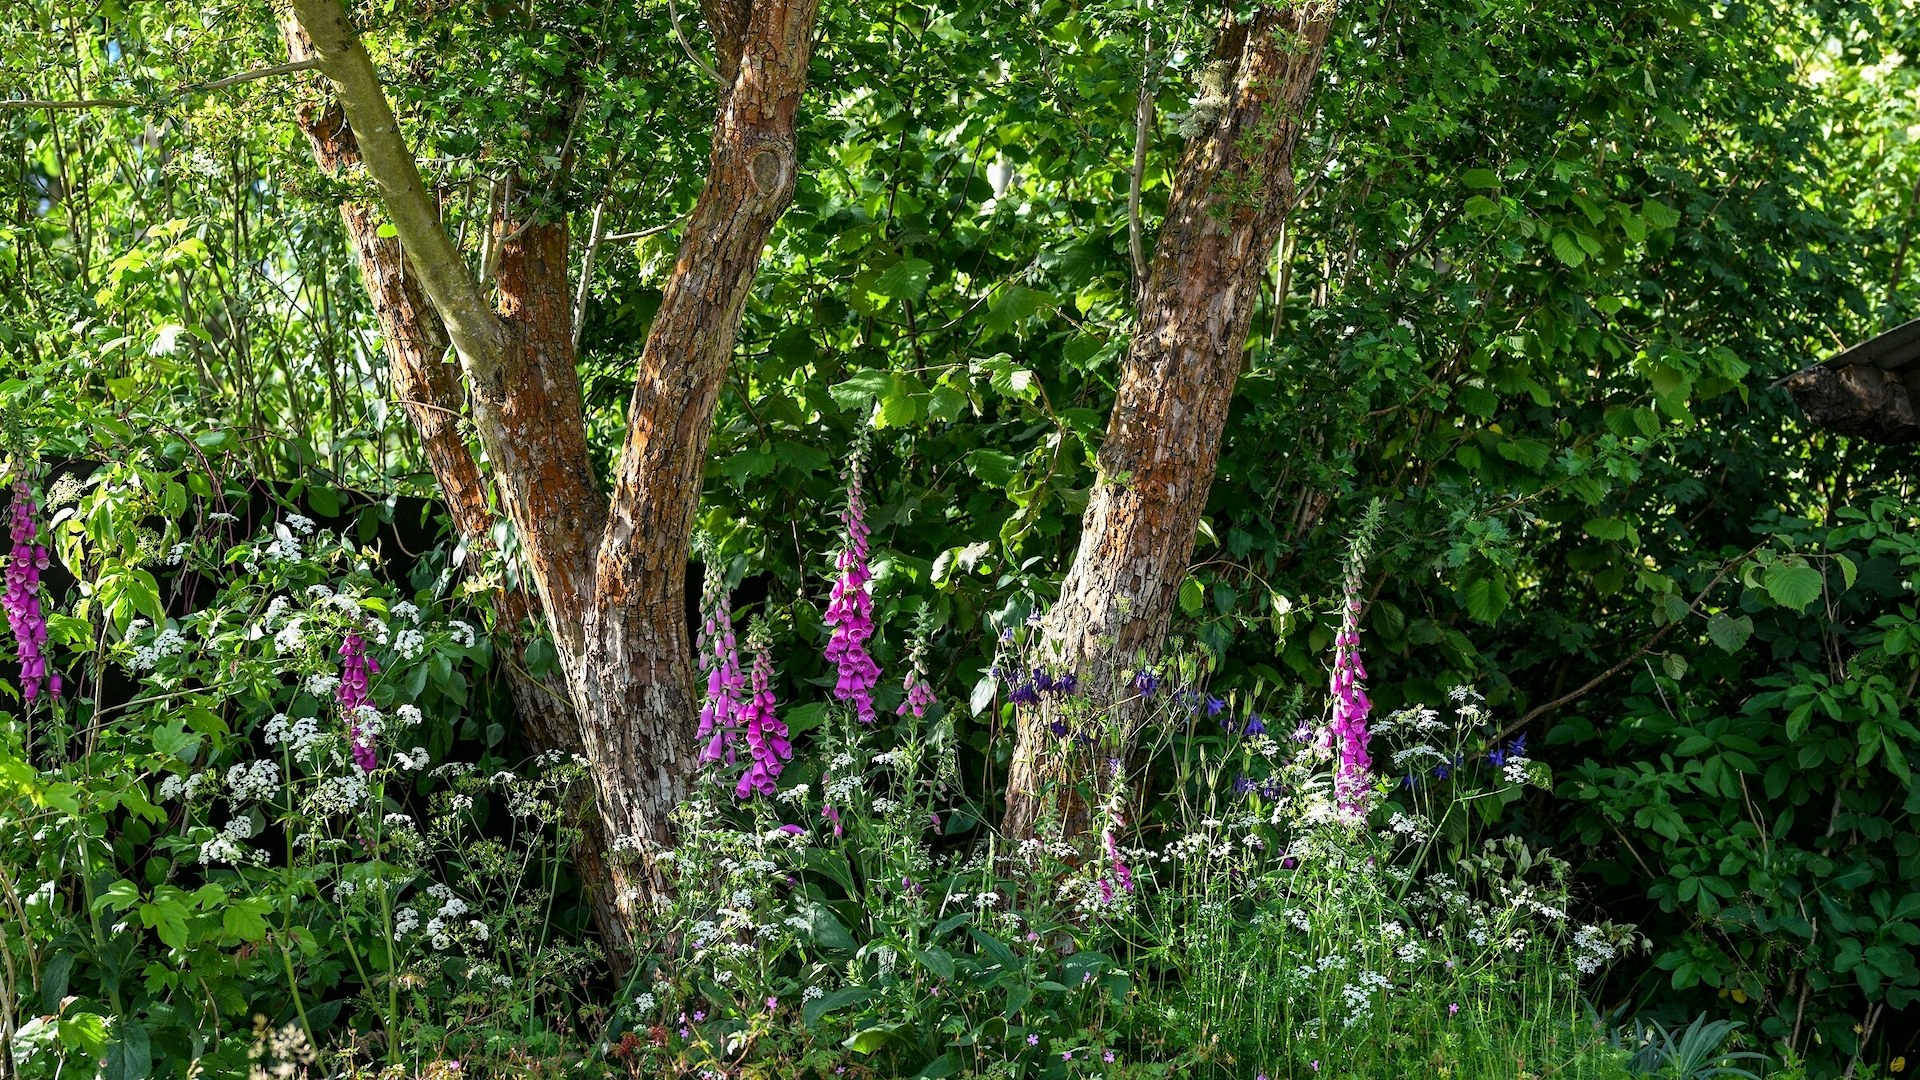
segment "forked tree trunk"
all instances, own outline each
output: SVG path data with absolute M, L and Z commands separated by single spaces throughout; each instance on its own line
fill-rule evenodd
M 1260 5 L 1245 22 L 1228 16 L 1218 35 L 1214 58 L 1227 72 L 1219 91 L 1197 105 L 1213 114 L 1209 130 L 1189 141 L 1181 157 L 1099 460 L 1100 475 L 1083 516 L 1081 542 L 1056 604 L 1044 617 L 1043 650 L 1077 670 L 1097 708 L 1124 697 L 1127 670 L 1139 650 L 1156 656 L 1192 554 L 1266 264 L 1293 196 L 1292 159 L 1335 10 L 1335 0 L 1312 0 L 1292 6 Z M 1003 829 L 1010 836 L 1027 837 L 1050 808 L 1072 829 L 1084 824 L 1042 712 L 1020 714 Z M 1122 715 L 1129 748 L 1136 720 Z
M 605 866 L 615 921 L 626 934 L 642 927 L 667 892 L 656 854 L 671 841 L 671 814 L 692 779 L 697 702 L 684 614 L 685 568 L 712 420 L 740 319 L 766 238 L 791 199 L 797 165 L 795 118 L 810 55 L 817 0 L 715 0 L 705 5 L 725 79 L 708 172 L 643 353 L 611 501 L 602 494 L 590 467 L 572 346 L 563 224 L 496 225 L 500 256 L 496 310 L 439 220 L 368 56 L 337 0 L 293 0 L 294 12 L 359 141 L 362 157 L 420 288 L 439 315 L 467 377 L 471 418 L 491 463 L 502 506 L 513 521 L 559 653 L 578 723 L 573 730 L 594 774 L 601 825 L 612 851 L 631 850 L 635 859 L 609 858 Z
M 457 365 L 449 362 L 450 343 L 443 323 L 408 268 L 398 239 L 380 236 L 374 209 L 351 200 L 341 203 L 341 215 L 383 336 L 392 387 L 416 431 L 458 534 L 471 550 L 490 548 L 494 515 L 488 504 L 485 480 L 459 429 L 466 403 Z M 527 593 L 503 581 L 492 596 L 508 688 L 525 737 L 533 748 L 578 756 L 584 750 L 566 682 L 558 673 L 535 677 L 525 660 L 532 622 L 541 614 Z M 628 929 L 613 900 L 604 829 L 590 802 L 576 822 L 582 837 L 573 854 L 597 928 L 617 964 L 632 951 Z M 339 105 L 301 107 L 295 115 L 323 170 L 334 175 L 361 166 L 359 147 Z M 567 287 L 563 258 L 555 280 L 531 285 L 524 280 L 547 265 L 503 256 L 503 268 L 510 270 L 517 294 L 545 294 Z M 284 27 L 292 60 L 310 59 L 313 46 L 296 23 Z M 551 304 L 517 304 L 518 315 L 551 319 Z M 553 329 L 529 330 L 529 339 L 551 340 Z

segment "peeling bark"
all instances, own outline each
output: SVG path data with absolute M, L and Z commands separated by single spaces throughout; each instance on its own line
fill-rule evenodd
M 1218 97 L 1199 106 L 1217 112 L 1209 130 L 1189 141 L 1180 160 L 1099 461 L 1100 476 L 1083 517 L 1081 542 L 1057 602 L 1044 619 L 1044 650 L 1077 669 L 1097 708 L 1110 705 L 1136 652 L 1157 653 L 1193 551 L 1266 263 L 1293 195 L 1292 157 L 1337 4 L 1316 0 L 1295 6 L 1262 5 L 1247 22 L 1228 22 L 1217 37 L 1216 60 L 1231 71 Z M 1031 836 L 1052 791 L 1063 799 L 1055 807 L 1071 829 L 1084 825 L 1084 808 L 1072 806 L 1040 711 L 1020 716 L 1003 829 L 1011 837 Z
M 498 305 L 491 305 L 440 222 L 364 48 L 337 0 L 292 0 L 295 16 L 312 40 L 318 69 L 331 83 L 420 290 L 438 313 L 467 376 L 469 410 L 558 648 L 577 723 L 535 706 L 536 687 L 515 685 L 516 700 L 529 708 L 540 738 L 583 749 L 595 778 L 601 834 L 639 855 L 631 864 L 610 858 L 604 868 L 623 942 L 667 895 L 654 855 L 671 840 L 671 811 L 686 794 L 693 771 L 697 700 L 685 616 L 685 569 L 712 421 L 739 324 L 766 239 L 792 197 L 796 169 L 795 118 L 810 55 L 817 0 L 715 0 L 703 5 L 727 82 L 716 121 L 707 182 L 685 227 L 681 249 L 644 349 L 611 502 L 601 494 L 588 457 L 574 357 L 564 222 L 514 222 L 502 212 L 493 229 Z M 384 297 L 398 318 L 407 297 Z
M 409 269 L 398 239 L 380 236 L 374 209 L 349 200 L 341 204 L 341 214 L 385 342 L 391 383 L 418 435 L 459 536 L 474 550 L 491 548 L 494 515 L 487 501 L 486 482 L 460 430 L 466 402 L 457 367 L 446 362 L 450 343 L 444 324 Z M 530 620 L 540 617 L 527 593 L 504 583 L 492 596 L 497 627 L 503 638 L 506 682 L 528 743 L 538 750 L 556 750 L 571 757 L 583 753 L 578 726 L 565 681 L 557 676 L 538 678 L 526 666 L 525 651 L 532 638 Z M 617 964 L 632 951 L 630 934 L 613 902 L 604 828 L 590 805 L 578 821 L 583 838 L 573 854 L 600 932 Z M 334 175 L 362 166 L 358 143 L 338 103 L 302 105 L 295 116 L 323 170 Z M 312 56 L 311 42 L 296 24 L 284 27 L 290 53 L 296 61 Z M 518 305 L 529 317 L 551 317 L 537 302 L 531 308 L 522 300 Z M 515 295 L 542 294 L 542 288 L 522 286 Z M 545 336 L 530 330 L 521 337 L 534 340 Z M 516 259 L 516 271 L 527 267 L 525 259 Z
M 707 180 L 688 220 L 677 260 L 644 348 L 596 571 L 596 591 L 574 694 L 583 707 L 583 737 L 591 757 L 623 769 L 603 790 L 603 808 L 613 833 L 643 841 L 642 875 L 624 897 L 665 894 L 650 855 L 670 840 L 668 813 L 685 795 L 694 770 L 694 722 L 698 706 L 685 623 L 685 565 L 712 423 L 742 314 L 766 240 L 792 197 L 797 167 L 794 121 L 810 55 L 817 0 L 754 4 L 739 54 L 737 75 L 716 119 Z

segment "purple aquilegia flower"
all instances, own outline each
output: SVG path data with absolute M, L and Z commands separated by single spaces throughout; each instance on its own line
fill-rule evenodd
M 1142 697 L 1151 697 L 1157 692 L 1161 684 L 1159 676 L 1149 668 L 1142 668 L 1135 673 L 1132 680 L 1133 687 Z
M 793 757 L 787 727 L 775 715 L 775 697 L 770 685 L 772 666 L 769 637 L 764 622 L 756 622 L 749 636 L 749 646 L 754 655 L 750 696 L 741 712 L 751 764 L 738 782 L 735 793 L 737 798 L 746 799 L 752 794 L 771 795 L 777 791 L 777 779 L 785 763 Z
M 704 763 L 733 762 L 736 749 L 731 745 L 733 732 L 746 711 L 743 699 L 745 680 L 740 667 L 736 638 L 731 618 L 730 600 L 725 590 L 723 575 L 710 565 L 703 590 L 702 605 L 705 613 L 696 644 L 699 667 L 706 678 L 706 693 L 699 716 L 697 737 L 704 743 L 698 757 Z
M 15 643 L 20 672 L 22 699 L 29 705 L 38 697 L 43 684 L 57 697 L 62 691 L 60 674 L 47 671 L 46 656 L 47 624 L 40 598 L 41 572 L 50 565 L 47 547 L 38 543 L 32 496 L 25 482 L 13 486 L 10 520 L 11 545 L 4 576 L 4 595 L 0 596 Z
M 1361 609 L 1357 564 L 1350 572 L 1346 583 L 1342 624 L 1335 640 L 1335 655 L 1332 676 L 1332 692 L 1335 699 L 1333 717 L 1327 733 L 1328 746 L 1336 754 L 1335 792 L 1342 811 L 1350 818 L 1364 817 L 1370 792 L 1370 759 L 1367 748 L 1370 736 L 1366 725 L 1372 706 L 1363 686 L 1366 675 L 1359 651 L 1359 614 Z
M 377 759 L 372 746 L 372 734 L 360 726 L 361 710 L 371 705 L 370 680 L 379 670 L 378 662 L 367 651 L 365 643 L 359 634 L 349 632 L 338 652 L 342 659 L 337 699 L 349 727 L 349 740 L 354 760 L 364 772 L 371 773 L 377 765 Z
M 847 507 L 841 516 L 847 535 L 846 545 L 836 559 L 836 575 L 824 621 L 834 629 L 824 656 L 838 667 L 838 679 L 833 691 L 836 699 L 853 702 L 860 722 L 872 723 L 875 717 L 871 691 L 879 679 L 879 667 L 867 651 L 866 644 L 874 632 L 872 602 L 869 587 L 872 576 L 868 566 L 869 531 L 865 523 L 859 473 L 860 461 L 857 452 L 848 472 Z

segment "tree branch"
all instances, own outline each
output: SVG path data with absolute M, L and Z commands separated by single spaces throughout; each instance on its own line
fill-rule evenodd
M 445 323 L 450 337 L 475 382 L 498 387 L 505 331 L 440 220 L 438 207 L 427 191 L 370 58 L 338 0 L 292 0 L 293 12 L 315 47 L 318 68 L 333 85 L 348 122 L 355 133 L 365 167 L 379 189 L 384 207 L 423 289 Z
M 120 98 L 63 99 L 20 99 L 0 100 L 0 110 L 48 109 L 53 110 L 79 110 L 99 108 L 132 108 L 160 105 L 189 95 L 216 90 L 257 80 L 316 68 L 319 62 L 313 58 L 249 71 L 219 79 L 187 85 L 168 92 L 163 97 L 146 99 Z
M 1694 598 L 1683 616 L 1663 626 L 1631 654 L 1574 690 L 1527 712 L 1518 720 L 1501 730 L 1491 741 L 1496 744 L 1517 732 L 1541 715 L 1584 696 L 1637 661 L 1656 646 L 1688 617 L 1692 615 L 1726 576 L 1760 549 L 1757 545 L 1725 565 Z

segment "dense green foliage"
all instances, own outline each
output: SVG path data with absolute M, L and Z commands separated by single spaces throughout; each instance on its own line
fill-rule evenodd
M 1773 380 L 1920 310 L 1911 242 L 1920 180 L 1920 20 L 1907 4 L 1451 0 L 1431 5 L 1356 3 L 1344 9 L 1298 169 L 1305 196 L 1289 218 L 1237 396 L 1179 627 L 1225 692 L 1316 692 L 1325 675 L 1338 552 L 1369 500 L 1388 505 L 1364 626 L 1376 697 L 1385 708 L 1444 702 L 1451 687 L 1478 687 L 1503 738 L 1523 729 L 1554 785 L 1481 799 L 1482 823 L 1570 859 L 1576 900 L 1641 929 L 1654 952 L 1588 990 L 1600 1008 L 1677 1019 L 1711 1009 L 1825 1074 L 1914 1054 L 1920 874 L 1911 700 L 1920 672 L 1913 455 L 1811 431 Z M 870 432 L 881 664 L 895 672 L 923 608 L 958 770 L 950 845 L 993 814 L 1011 740 L 992 678 L 998 631 L 1042 606 L 1071 552 L 1132 311 L 1126 199 L 1140 80 L 1158 103 L 1142 193 L 1149 241 L 1203 73 L 1209 11 L 1118 2 L 827 7 L 802 122 L 800 190 L 765 259 L 715 430 L 702 523 L 727 574 L 765 588 L 787 701 L 828 679 L 816 649 L 844 447 Z M 9 98 L 134 97 L 141 108 L 0 111 L 9 209 L 0 225 L 0 350 L 11 378 L 0 428 L 11 463 L 93 455 L 136 470 L 156 502 L 111 511 L 171 518 L 145 549 L 107 516 L 92 522 L 91 607 L 65 606 L 59 650 L 112 649 L 142 604 L 141 560 L 195 535 L 168 484 L 202 498 L 246 473 L 334 489 L 431 493 L 410 431 L 389 398 L 378 342 L 334 208 L 343 182 L 321 180 L 290 117 L 306 75 L 183 93 L 182 88 L 285 59 L 269 4 L 233 1 L 181 12 L 34 0 L 0 16 L 0 87 Z M 703 165 L 713 94 L 675 37 L 666 4 L 360 5 L 398 105 L 467 252 L 480 256 L 478 213 L 507 174 L 535 177 L 536 208 L 585 234 L 597 205 L 617 239 L 599 249 L 580 360 L 598 452 L 613 454 L 640 344 Z M 77 783 L 101 802 L 66 824 L 82 850 L 111 831 L 139 849 L 101 848 L 96 898 L 124 876 L 148 906 L 175 888 L 210 1003 L 231 1028 L 272 997 L 280 975 L 226 971 L 237 936 L 166 869 L 201 822 L 146 813 L 170 750 L 142 736 L 62 761 L 30 784 Z M 180 942 L 105 934 L 78 892 L 57 915 L 89 995 Z M 440 730 L 434 756 L 507 765 L 505 729 L 421 702 Z M 292 685 L 224 700 L 206 750 L 289 705 Z M 795 779 L 819 784 L 826 710 L 801 706 Z M 154 1025 L 156 1039 L 192 1039 L 198 1004 Z M 402 590 L 453 604 L 455 584 L 429 574 Z M 37 976 L 28 997 L 52 1010 L 65 988 Z M 347 980 L 353 938 L 325 954 Z M 1157 773 L 1170 784 L 1185 757 L 1168 748 Z

